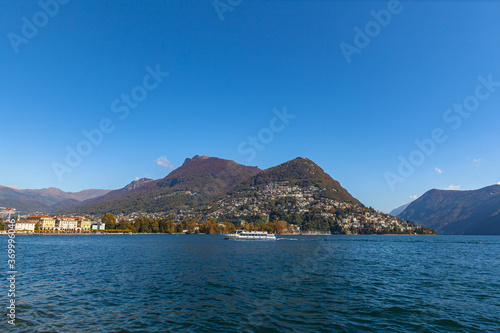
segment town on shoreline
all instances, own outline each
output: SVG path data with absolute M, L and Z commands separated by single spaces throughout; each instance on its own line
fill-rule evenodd
M 240 219 L 231 222 L 218 220 L 212 217 L 200 219 L 190 217 L 180 221 L 164 218 L 150 217 L 146 214 L 141 217 L 128 218 L 107 213 L 100 217 L 32 215 L 22 219 L 20 215 L 13 219 L 6 221 L 0 220 L 0 230 L 12 229 L 17 233 L 43 235 L 48 234 L 52 235 L 63 234 L 231 234 L 237 230 L 256 231 L 266 231 L 270 233 L 285 235 L 321 235 L 344 234 L 413 235 L 432 235 L 437 233 L 429 228 L 421 227 L 409 222 L 395 218 L 381 220 L 367 213 L 363 216 L 346 216 L 329 223 L 324 227 L 302 229 L 299 225 L 280 220 L 269 221 L 269 217 L 255 221 L 247 221 Z

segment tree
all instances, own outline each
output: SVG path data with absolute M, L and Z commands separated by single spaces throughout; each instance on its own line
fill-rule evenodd
M 220 228 L 216 219 L 212 218 L 209 218 L 207 221 L 200 226 L 200 231 L 207 234 L 216 234 L 220 233 Z
M 123 220 L 117 224 L 116 229 L 125 230 L 132 230 L 132 226 L 129 221 Z
M 174 221 L 170 220 L 167 220 L 166 223 L 166 232 L 171 234 L 174 233 L 175 233 L 176 229 L 175 231 L 175 226 Z
M 109 229 L 108 230 L 117 228 L 116 227 L 116 222 L 117 224 L 116 217 L 112 214 L 108 213 L 103 216 L 102 221 L 105 225 L 105 229 Z
M 234 224 L 229 222 L 224 222 L 224 232 L 227 234 L 231 234 L 236 232 L 236 228 Z
M 149 221 L 150 231 L 153 233 L 158 233 L 159 231 L 159 225 L 158 220 L 154 219 Z
M 40 223 L 38 222 L 36 222 L 35 227 L 35 231 L 39 231 L 40 229 Z
M 5 230 L 5 223 L 1 217 L 0 220 L 0 230 Z
M 162 233 L 167 233 L 171 234 L 176 232 L 174 231 L 176 231 L 174 222 L 172 220 L 168 220 L 162 219 L 158 222 L 159 228 L 159 232 Z
M 179 223 L 176 228 L 177 233 L 183 233 L 183 228 L 182 224 Z
M 192 218 L 186 219 L 188 220 L 183 221 L 183 225 L 185 221 L 185 223 L 188 231 L 188 233 L 193 234 L 195 231 L 195 227 L 196 229 L 197 224 L 196 220 Z

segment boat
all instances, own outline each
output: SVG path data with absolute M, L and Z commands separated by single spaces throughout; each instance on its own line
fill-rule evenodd
M 238 230 L 233 234 L 228 234 L 224 235 L 224 239 L 237 240 L 276 240 L 276 236 L 274 234 L 270 234 L 269 235 L 267 231 L 248 231 Z

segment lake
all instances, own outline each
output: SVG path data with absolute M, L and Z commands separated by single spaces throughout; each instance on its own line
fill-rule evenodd
M 500 332 L 500 236 L 278 236 L 278 241 L 225 241 L 222 236 L 192 235 L 78 235 L 28 236 L 17 235 L 16 240 L 16 327 L 11 326 L 6 315 L 0 324 L 0 331 L 31 332 L 361 332 L 369 331 L 390 332 Z M 0 236 L 2 276 L 7 277 L 7 236 Z M 5 283 L 0 299 L 7 315 L 9 283 Z

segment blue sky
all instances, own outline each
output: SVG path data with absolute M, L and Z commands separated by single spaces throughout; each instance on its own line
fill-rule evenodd
M 198 154 L 232 159 L 240 163 L 267 168 L 299 156 L 312 159 L 366 205 L 386 211 L 403 204 L 433 188 L 474 189 L 499 183 L 500 87 L 479 87 L 482 99 L 474 97 L 482 79 L 500 83 L 500 49 L 497 36 L 500 32 L 500 3 L 492 1 L 402 1 L 399 5 L 386 1 L 219 1 L 217 9 L 212 1 L 72 1 L 47 8 L 51 15 L 40 13 L 43 9 L 36 0 L 1 2 L 0 83 L 0 110 L 3 119 L 1 184 L 21 188 L 57 187 L 69 192 L 90 188 L 121 188 L 137 177 L 162 178 L 187 158 Z M 341 45 L 355 47 L 356 27 L 371 34 L 370 42 L 346 58 Z M 424 154 L 414 141 L 428 142 L 437 128 L 447 137 Z M 108 133 L 95 137 L 97 145 L 85 146 L 83 132 L 97 129 L 104 120 Z M 447 113 L 448 109 L 465 101 L 473 108 L 458 126 L 457 113 Z M 71 166 L 66 162 L 67 148 L 87 153 Z M 134 107 L 128 107 L 120 98 L 133 92 L 139 100 Z M 371 11 L 391 14 L 390 22 L 376 23 Z M 398 172 L 401 157 L 413 163 L 411 172 Z M 259 138 L 259 149 L 254 156 L 249 153 L 251 136 Z M 285 108 L 290 117 L 285 123 L 272 120 Z M 129 115 L 121 119 L 117 107 L 129 108 Z M 148 75 L 158 69 L 163 73 L 158 82 Z M 145 79 L 151 91 L 142 87 Z

